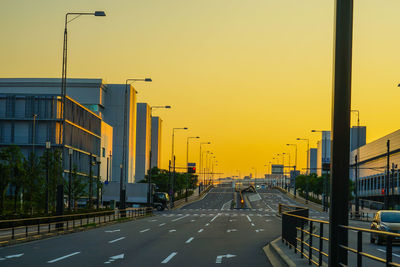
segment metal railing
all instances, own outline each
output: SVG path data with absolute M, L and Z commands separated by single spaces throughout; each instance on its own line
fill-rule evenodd
M 57 216 L 41 217 L 10 220 L 0 220 L 0 246 L 4 246 L 11 242 L 32 239 L 69 232 L 80 230 L 114 221 L 137 218 L 147 216 L 152 214 L 153 209 L 148 207 L 143 208 L 131 208 L 123 210 L 115 210 L 76 214 Z
M 309 265 L 313 264 L 317 266 L 322 266 L 325 260 L 327 261 L 329 257 L 327 251 L 329 239 L 326 235 L 324 237 L 324 230 L 329 230 L 329 222 L 325 221 L 308 218 L 308 208 L 279 204 L 279 212 L 282 216 L 282 242 L 294 249 L 295 254 L 299 253 L 301 257 L 307 259 Z M 354 231 L 357 235 L 356 248 L 350 247 L 349 245 L 339 244 L 342 249 L 352 253 L 356 256 L 356 264 L 348 265 L 341 263 L 341 266 L 355 266 L 359 267 L 363 266 L 363 259 L 368 259 L 385 264 L 387 266 L 396 266 L 400 267 L 399 263 L 393 262 L 393 241 L 400 238 L 400 234 L 390 232 L 373 230 L 364 228 L 340 225 L 342 232 L 336 234 L 348 234 L 348 230 Z M 386 257 L 382 258 L 363 251 L 363 233 L 378 234 L 382 239 L 386 240 Z

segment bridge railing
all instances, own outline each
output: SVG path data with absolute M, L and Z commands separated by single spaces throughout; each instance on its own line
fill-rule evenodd
M 289 246 L 295 254 L 299 253 L 301 258 L 306 258 L 309 265 L 313 264 L 317 266 L 322 266 L 324 261 L 328 261 L 329 256 L 327 250 L 329 246 L 329 241 L 328 232 L 329 222 L 315 219 L 308 218 L 308 209 L 303 207 L 299 207 L 281 204 L 279 204 L 279 212 L 282 216 L 282 242 Z M 393 242 L 400 239 L 400 234 L 390 232 L 373 230 L 364 228 L 340 225 L 341 232 L 336 234 L 348 234 L 348 229 L 356 233 L 357 237 L 354 248 L 347 244 L 339 244 L 340 247 L 348 252 L 351 252 L 356 258 L 356 264 L 349 264 L 341 263 L 341 266 L 352 266 L 363 267 L 363 259 L 367 259 L 384 264 L 387 266 L 395 266 L 400 267 L 400 263 L 393 262 Z M 363 233 L 378 234 L 382 239 L 386 240 L 385 258 L 379 257 L 363 250 Z

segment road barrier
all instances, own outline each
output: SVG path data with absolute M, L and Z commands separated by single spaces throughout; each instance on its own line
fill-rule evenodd
M 130 208 L 123 210 L 115 210 L 76 214 L 57 216 L 41 217 L 10 220 L 0 220 L 0 246 L 9 244 L 11 242 L 28 240 L 29 238 L 34 239 L 46 236 L 61 234 L 78 230 L 82 230 L 87 228 L 115 221 L 126 220 L 151 215 L 153 209 L 148 207 L 143 208 Z
M 313 264 L 317 266 L 322 266 L 324 258 L 327 260 L 329 256 L 324 250 L 324 247 L 328 248 L 329 237 L 324 236 L 324 228 L 329 226 L 329 222 L 325 221 L 308 218 L 308 208 L 279 204 L 279 208 L 278 212 L 282 215 L 282 242 L 294 249 L 295 254 L 300 253 L 301 258 L 306 258 L 309 265 Z M 363 266 L 363 259 L 366 258 L 382 263 L 386 264 L 386 266 L 396 266 L 400 267 L 400 264 L 393 262 L 392 248 L 394 239 L 400 239 L 400 234 L 390 232 L 373 230 L 364 228 L 340 225 L 342 232 L 337 234 L 348 234 L 348 230 L 356 231 L 357 237 L 356 248 L 349 247 L 349 245 L 339 244 L 341 248 L 356 255 L 356 266 L 359 267 Z M 371 254 L 364 252 L 362 247 L 363 239 L 362 233 L 370 233 L 379 234 L 386 242 L 386 258 L 381 258 Z M 340 266 L 348 266 L 341 262 Z M 317 244 L 312 243 L 316 238 Z

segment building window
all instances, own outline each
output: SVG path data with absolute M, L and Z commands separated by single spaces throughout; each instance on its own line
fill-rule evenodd
M 105 157 L 105 148 L 103 146 L 102 151 L 102 156 Z

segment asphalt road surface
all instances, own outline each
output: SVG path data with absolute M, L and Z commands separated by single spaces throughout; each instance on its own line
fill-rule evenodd
M 105 265 L 122 266 L 258 266 L 271 266 L 261 247 L 280 236 L 281 221 L 276 215 L 276 203 L 271 203 L 279 199 L 279 191 L 265 191 L 273 197 L 263 199 L 255 209 L 238 210 L 230 208 L 230 202 L 233 198 L 233 189 L 229 187 L 218 187 L 211 190 L 203 199 L 187 205 L 180 209 L 172 211 L 156 212 L 154 216 L 138 220 L 101 227 L 90 230 L 12 246 L 0 248 L 0 266 L 101 266 Z

